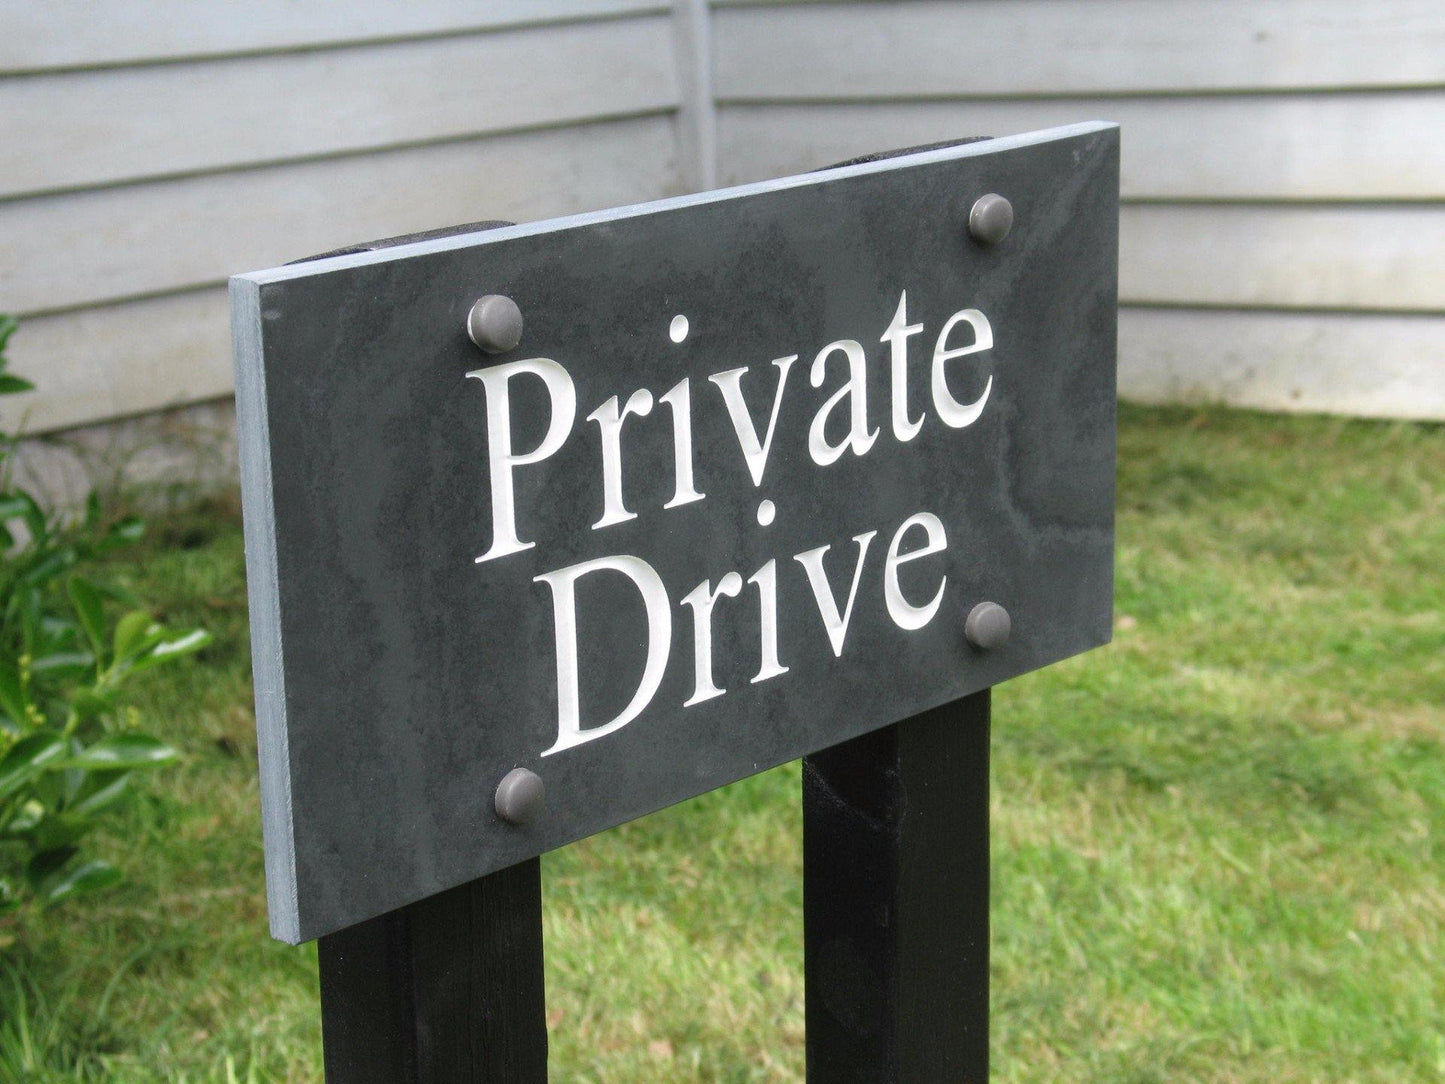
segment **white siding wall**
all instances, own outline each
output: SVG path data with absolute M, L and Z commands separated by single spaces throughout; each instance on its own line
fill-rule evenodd
M 348 0 L 344 4 L 267 0 L 220 4 L 181 0 L 109 0 L 71 7 L 40 0 L 5 0 L 0 18 L 0 308 L 23 318 L 12 344 L 13 367 L 39 382 L 41 393 L 4 402 L 10 427 L 21 408 L 32 433 L 226 395 L 232 386 L 225 280 L 230 274 L 288 261 L 357 241 L 487 218 L 525 220 L 659 197 L 683 190 L 676 116 L 684 97 L 675 58 L 674 15 L 666 0 Z
M 724 183 L 808 169 L 868 151 L 975 134 L 999 134 L 1089 119 L 1115 120 L 1123 125 L 1121 268 L 1121 385 L 1124 395 L 1143 400 L 1214 399 L 1250 406 L 1445 419 L 1445 4 L 1438 0 L 943 0 L 836 3 L 717 2 L 713 25 L 720 164 Z
M 42 393 L 0 403 L 10 428 L 22 403 L 32 433 L 224 396 L 232 388 L 225 277 L 361 240 L 483 218 L 531 219 L 814 168 L 863 152 L 971 134 L 1001 134 L 1092 118 L 1124 124 L 1121 355 L 1123 391 L 1137 399 L 1208 398 L 1266 407 L 1445 418 L 1445 4 L 1440 0 L 905 0 L 838 3 L 681 0 L 246 0 L 100 0 L 84 5 L 4 0 L 0 21 L 0 306 L 24 319 L 12 346 L 15 369 L 39 380 Z

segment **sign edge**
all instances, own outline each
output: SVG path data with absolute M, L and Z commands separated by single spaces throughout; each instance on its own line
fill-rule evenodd
M 301 943 L 286 707 L 270 439 L 262 341 L 260 284 L 234 277 L 229 288 L 236 387 L 236 401 L 254 695 L 269 923 L 272 937 L 291 944 Z

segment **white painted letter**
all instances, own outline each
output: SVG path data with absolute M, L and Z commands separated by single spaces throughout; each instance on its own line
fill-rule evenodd
M 757 584 L 760 595 L 760 670 L 751 680 L 751 684 L 763 681 L 787 672 L 789 668 L 780 664 L 778 657 L 777 589 L 776 560 L 768 560 L 747 582 Z
M 880 341 L 890 343 L 891 371 L 891 414 L 893 430 L 896 438 L 904 442 L 911 440 L 921 429 L 923 419 L 909 420 L 908 413 L 907 339 L 923 330 L 923 324 L 907 324 L 906 290 L 901 293 L 899 305 L 892 320 Z
M 649 703 L 660 686 L 670 652 L 672 628 L 670 604 L 664 584 L 650 564 L 636 556 L 620 555 L 589 560 L 537 577 L 533 581 L 546 583 L 553 593 L 558 690 L 558 737 L 555 744 L 541 754 L 546 756 L 586 743 L 619 730 L 637 717 Z M 589 573 L 604 570 L 620 571 L 635 583 L 645 604 L 648 629 L 648 654 L 639 686 L 628 706 L 608 723 L 583 730 L 580 715 L 575 593 L 576 580 Z
M 899 627 L 906 630 L 917 630 L 928 624 L 936 613 L 941 603 L 947 579 L 945 575 L 931 601 L 922 606 L 914 606 L 906 601 L 899 586 L 897 569 L 899 565 L 945 550 L 947 544 L 944 526 L 937 516 L 923 511 L 904 521 L 896 531 L 891 541 L 885 565 L 885 599 L 890 616 Z M 928 538 L 926 547 L 901 554 L 899 548 L 905 533 L 914 526 L 923 526 Z
M 602 518 L 593 525 L 593 530 L 636 518 L 636 514 L 627 511 L 623 503 L 620 435 L 623 423 L 628 416 L 633 414 L 644 416 L 650 413 L 653 405 L 652 394 L 643 388 L 630 396 L 625 407 L 619 412 L 617 395 L 609 398 L 588 416 L 587 420 L 597 422 L 600 430 L 604 489 L 604 512 Z
M 714 605 L 723 594 L 734 598 L 740 593 L 743 581 L 737 572 L 729 572 L 722 577 L 716 592 L 711 591 L 710 581 L 704 581 L 682 599 L 683 604 L 692 607 L 694 612 L 694 642 L 695 692 L 684 704 L 684 708 L 724 694 L 724 690 L 716 687 L 712 680 L 712 659 L 711 616 Z
M 871 540 L 877 534 L 876 529 L 854 537 L 853 541 L 859 546 L 859 552 L 845 609 L 840 614 L 822 563 L 823 557 L 832 546 L 825 546 L 795 555 L 795 559 L 804 566 L 835 655 L 841 657 L 846 635 L 867 549 Z
M 940 331 L 933 355 L 932 378 L 932 393 L 935 407 L 943 421 L 951 427 L 960 428 L 973 424 L 981 414 L 990 393 L 993 379 L 991 374 L 982 393 L 973 403 L 961 404 L 950 394 L 944 370 L 944 363 L 952 359 L 988 350 L 993 347 L 993 337 L 990 325 L 985 315 L 977 309 L 967 309 L 954 314 Z M 950 350 L 945 347 L 950 331 L 961 321 L 967 321 L 974 329 L 975 341 L 967 346 Z
M 694 484 L 693 467 L 692 426 L 690 399 L 690 380 L 685 378 L 664 394 L 659 397 L 659 401 L 667 405 L 672 411 L 674 438 L 675 495 L 663 507 L 667 509 L 704 499 L 705 494 L 696 491 Z M 676 317 L 683 320 L 685 326 L 685 317 Z
M 842 340 L 825 346 L 816 356 L 811 366 L 810 381 L 814 389 L 821 386 L 825 375 L 826 359 L 835 351 L 841 350 L 847 357 L 849 368 L 849 379 L 840 390 L 832 395 L 816 414 L 809 431 L 809 450 L 814 461 L 822 467 L 834 463 L 850 446 L 855 455 L 863 455 L 870 449 L 878 434 L 876 429 L 870 434 L 867 429 L 866 388 L 866 357 L 860 344 L 852 340 Z M 851 400 L 849 436 L 839 445 L 828 444 L 825 434 L 827 417 L 845 396 Z
M 517 535 L 513 477 L 515 466 L 540 462 L 557 451 L 570 433 L 575 416 L 576 402 L 574 385 L 567 371 L 555 361 L 545 358 L 530 358 L 469 372 L 465 376 L 481 380 L 485 391 L 488 432 L 488 446 L 493 529 L 491 547 L 475 561 L 480 563 L 532 548 L 536 543 L 520 541 Z M 533 452 L 518 454 L 512 448 L 508 384 L 513 377 L 524 372 L 543 379 L 551 401 L 551 415 L 547 433 Z
M 714 374 L 708 379 L 720 388 L 733 425 L 755 486 L 760 486 L 776 424 L 785 384 L 790 367 L 797 359 L 797 354 L 772 361 L 779 368 L 779 376 L 766 436 L 762 442 L 758 441 L 757 433 L 740 388 L 740 378 L 748 372 L 747 367 Z

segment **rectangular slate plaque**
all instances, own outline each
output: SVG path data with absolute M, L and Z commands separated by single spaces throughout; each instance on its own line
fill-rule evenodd
M 317 260 L 232 279 L 268 891 L 273 934 L 291 943 L 316 937 L 1108 641 L 1112 591 L 1118 130 L 1089 124 L 923 152 L 651 204 Z M 493 293 L 513 299 L 525 318 L 520 346 L 495 356 L 473 346 L 465 327 L 474 300 Z M 522 827 L 494 813 L 497 782 L 517 766 L 536 772 L 547 788 L 541 815 Z M 1013 638 L 988 652 L 966 642 L 965 616 L 984 599 L 1009 610 Z M 992 246 L 969 236 L 968 212 L 988 192 L 1012 201 L 1013 231 Z

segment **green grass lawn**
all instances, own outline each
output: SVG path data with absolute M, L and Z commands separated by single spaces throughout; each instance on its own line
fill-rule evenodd
M 1420 1082 L 1445 1080 L 1445 427 L 1129 408 L 1122 417 L 1116 642 L 1110 647 L 998 688 L 994 696 L 993 1080 L 1005 1082 Z M 320 1081 L 315 949 L 275 945 L 266 936 L 239 522 L 232 507 L 216 504 L 156 522 L 150 542 L 109 570 L 179 624 L 202 623 L 218 634 L 200 666 L 157 671 L 140 693 L 155 730 L 186 751 L 184 763 L 159 775 L 95 846 L 130 872 L 122 887 L 49 916 L 8 920 L 0 970 L 0 1081 Z M 794 764 L 549 855 L 544 861 L 552 1079 L 565 1082 L 802 1081 L 800 814 Z

